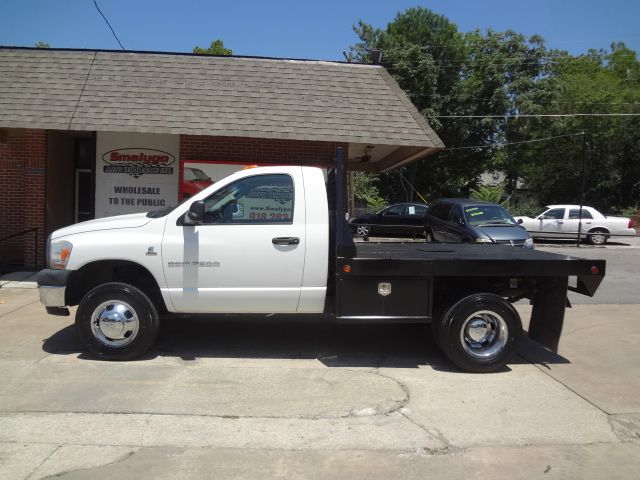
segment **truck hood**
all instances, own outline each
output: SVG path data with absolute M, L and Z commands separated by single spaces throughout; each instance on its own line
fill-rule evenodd
M 473 227 L 495 241 L 516 240 L 525 240 L 530 237 L 528 233 L 521 225 L 502 225 L 498 226 L 479 226 Z
M 56 239 L 65 236 L 94 231 L 131 228 L 142 227 L 154 219 L 148 218 L 145 213 L 132 214 L 108 217 L 83 222 L 68 226 L 53 232 L 51 238 Z

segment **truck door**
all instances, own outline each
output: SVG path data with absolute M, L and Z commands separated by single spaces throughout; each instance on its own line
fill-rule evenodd
M 219 188 L 205 199 L 205 219 L 202 225 L 188 226 L 180 224 L 185 215 L 181 215 L 172 223 L 168 221 L 163 240 L 162 251 L 166 282 L 176 311 L 191 313 L 239 312 L 250 313 L 287 313 L 296 311 L 301 291 L 305 252 L 305 216 L 303 183 L 301 169 L 294 174 L 259 174 L 242 178 Z

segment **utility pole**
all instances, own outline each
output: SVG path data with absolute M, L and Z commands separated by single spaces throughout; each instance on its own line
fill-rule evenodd
M 584 202 L 585 178 L 585 170 L 588 157 L 587 132 L 583 130 L 582 134 L 583 140 L 581 175 L 580 202 L 579 211 L 579 219 L 577 239 L 577 246 L 579 249 L 581 243 L 582 221 L 583 206 Z

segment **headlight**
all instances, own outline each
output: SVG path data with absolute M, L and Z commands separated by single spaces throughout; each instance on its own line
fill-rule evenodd
M 67 241 L 61 241 L 57 242 L 53 242 L 50 247 L 49 262 L 50 268 L 55 269 L 65 269 L 69 260 L 71 253 L 73 247 L 71 243 Z
M 534 243 L 532 238 L 528 238 L 525 240 L 524 247 L 527 248 L 534 248 Z
M 493 241 L 489 238 L 484 238 L 480 237 L 482 238 L 476 238 L 474 239 L 474 243 L 493 243 Z

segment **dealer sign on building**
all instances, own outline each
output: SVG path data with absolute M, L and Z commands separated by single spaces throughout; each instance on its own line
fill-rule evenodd
M 179 166 L 179 135 L 167 135 L 106 132 L 98 132 L 96 143 L 96 177 L 95 214 L 96 218 L 155 210 L 177 204 L 178 198 Z

